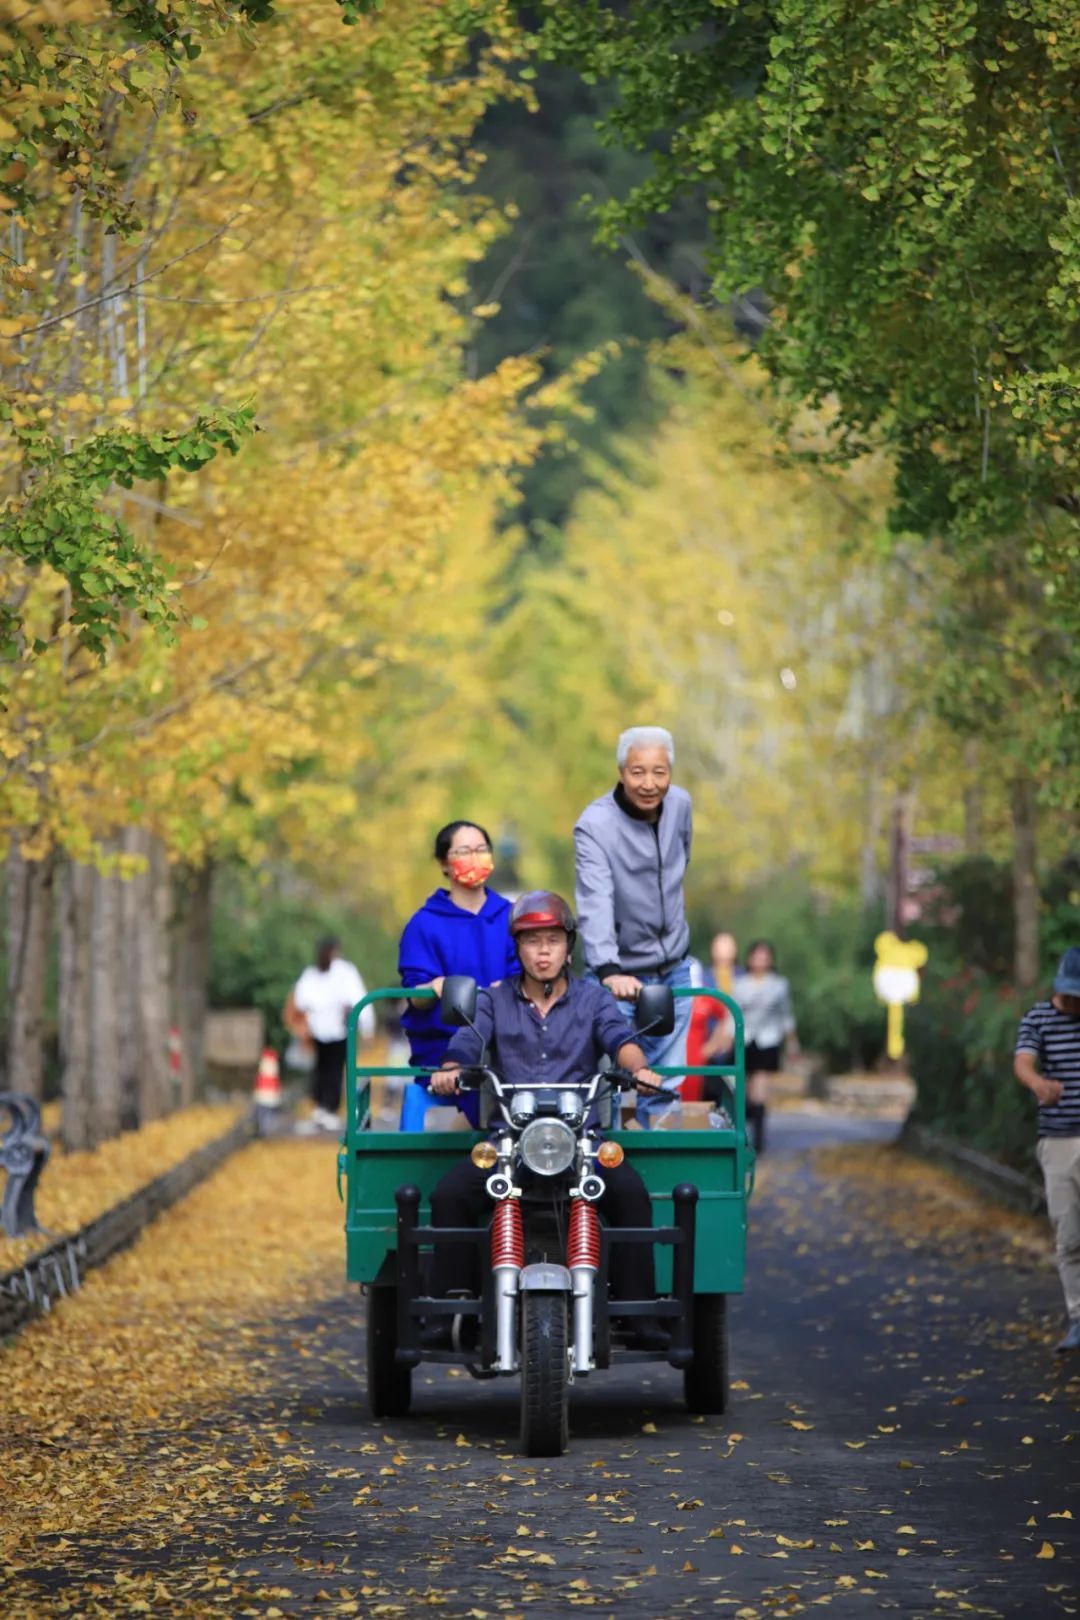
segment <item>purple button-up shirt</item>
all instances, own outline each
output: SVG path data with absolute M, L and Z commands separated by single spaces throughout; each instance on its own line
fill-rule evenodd
M 542 1015 L 524 993 L 520 974 L 478 994 L 475 1024 L 488 1054 L 488 1061 L 509 1084 L 541 1087 L 561 1082 L 582 1081 L 596 1072 L 603 1054 L 615 1059 L 620 1048 L 635 1039 L 633 1030 L 610 991 L 591 980 L 570 978 L 564 994 Z M 481 1040 L 467 1027 L 454 1034 L 445 1058 L 469 1067 L 482 1061 Z

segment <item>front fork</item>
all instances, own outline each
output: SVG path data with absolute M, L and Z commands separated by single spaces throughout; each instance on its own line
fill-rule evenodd
M 574 1374 L 586 1374 L 593 1369 L 593 1328 L 595 1281 L 599 1269 L 601 1241 L 599 1218 L 593 1203 L 579 1195 L 571 1198 L 567 1255 L 567 1264 L 571 1275 L 574 1319 L 572 1370 Z
M 496 1203 L 491 1229 L 491 1262 L 495 1287 L 496 1329 L 496 1372 L 507 1374 L 517 1371 L 516 1334 L 516 1305 L 521 1270 L 524 1264 L 524 1241 L 521 1208 L 519 1198 L 507 1197 Z

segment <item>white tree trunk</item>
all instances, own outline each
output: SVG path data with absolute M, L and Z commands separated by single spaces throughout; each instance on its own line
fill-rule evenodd
M 12 841 L 8 859 L 8 921 L 7 1046 L 6 1083 L 8 1088 L 41 1099 L 44 1085 L 44 1014 L 46 983 L 53 926 L 53 887 L 55 863 L 51 856 L 39 861 L 26 860 L 16 839 Z

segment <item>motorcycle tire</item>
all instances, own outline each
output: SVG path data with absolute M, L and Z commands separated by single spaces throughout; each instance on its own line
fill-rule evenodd
M 369 1409 L 375 1418 L 401 1417 L 407 1413 L 411 1404 L 412 1382 L 412 1369 L 398 1364 L 395 1359 L 397 1346 L 397 1288 L 392 1286 L 378 1285 L 371 1287 L 368 1296 L 367 1327 L 367 1372 Z
M 521 1305 L 521 1448 L 524 1454 L 532 1457 L 561 1455 L 568 1446 L 568 1325 L 566 1296 L 561 1293 L 524 1292 Z
M 718 1415 L 725 1412 L 728 1402 L 729 1376 L 726 1294 L 700 1294 L 695 1296 L 692 1340 L 693 1360 L 684 1373 L 684 1389 L 686 1405 L 689 1411 L 696 1414 Z

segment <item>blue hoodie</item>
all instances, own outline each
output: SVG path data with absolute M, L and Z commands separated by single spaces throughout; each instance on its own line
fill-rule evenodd
M 509 929 L 510 901 L 488 889 L 480 912 L 473 914 L 455 904 L 446 890 L 436 890 L 405 926 L 399 949 L 399 976 L 406 990 L 450 974 L 471 975 L 482 987 L 521 971 Z M 412 1066 L 433 1068 L 441 1064 L 455 1029 L 440 1022 L 436 1001 L 420 1007 L 409 1005 L 401 1021 L 410 1041 Z

